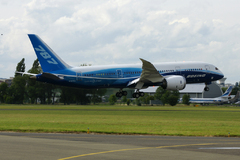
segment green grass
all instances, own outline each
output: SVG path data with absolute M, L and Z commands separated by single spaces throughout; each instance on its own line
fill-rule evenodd
M 175 135 L 192 136 L 227 136 L 230 131 L 231 136 L 240 136 L 240 107 L 228 106 L 209 106 L 203 107 L 183 106 L 181 105 L 172 107 L 170 106 L 158 106 L 154 107 L 146 106 L 136 107 L 138 106 L 123 106 L 117 105 L 113 106 L 103 105 L 97 106 L 91 105 L 83 106 L 71 105 L 69 106 L 59 105 L 0 105 L 0 131 L 40 132 L 86 132 L 89 127 L 90 132 L 101 133 L 137 134 Z

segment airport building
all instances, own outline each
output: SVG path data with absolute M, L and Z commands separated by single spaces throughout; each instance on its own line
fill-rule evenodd
M 205 85 L 204 83 L 196 84 L 187 84 L 185 88 L 185 89 L 179 91 L 180 93 L 180 98 L 182 98 L 184 94 L 186 94 L 190 95 L 190 98 L 214 98 L 222 95 L 223 94 L 221 88 L 217 83 L 213 82 L 212 84 L 208 85 L 209 89 L 209 91 L 205 91 L 204 89 Z M 149 87 L 146 89 L 139 90 L 146 93 L 153 95 L 155 94 L 158 87 L 159 86 L 154 87 Z
M 9 79 L 1 78 L 0 79 L 0 84 L 4 82 L 7 83 L 7 84 L 9 88 L 12 84 L 13 78 L 15 77 L 10 77 Z

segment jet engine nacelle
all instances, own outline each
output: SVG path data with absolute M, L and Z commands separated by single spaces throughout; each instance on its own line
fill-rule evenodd
M 166 77 L 163 81 L 163 86 L 162 84 L 163 89 L 172 90 L 180 90 L 184 89 L 186 85 L 186 81 L 185 77 L 177 75 L 173 75 L 173 76 Z

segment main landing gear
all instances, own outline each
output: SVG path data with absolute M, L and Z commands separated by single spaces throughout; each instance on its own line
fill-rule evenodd
M 143 97 L 144 96 L 144 92 L 139 92 L 139 90 L 136 90 L 138 91 L 132 94 L 133 98 L 139 98 L 140 96 Z
M 143 97 L 144 96 L 144 92 L 139 92 L 139 90 L 136 91 L 136 92 L 132 94 L 132 97 L 135 98 Z M 127 91 L 122 91 L 122 89 L 120 89 L 119 92 L 116 93 L 116 97 L 121 98 L 123 96 L 127 96 Z
M 119 98 L 123 96 L 127 96 L 127 91 L 124 91 L 120 90 L 120 91 L 116 93 L 116 97 L 120 97 Z

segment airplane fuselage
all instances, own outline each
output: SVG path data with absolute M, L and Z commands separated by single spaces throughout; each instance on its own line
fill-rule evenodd
M 61 85 L 78 87 L 83 88 L 126 88 L 129 82 L 141 76 L 142 70 L 142 65 L 140 64 L 130 65 L 113 65 L 93 66 L 89 66 L 75 67 L 67 69 L 54 71 L 49 71 L 49 73 L 53 74 L 59 77 L 59 80 L 50 79 L 48 78 L 44 78 L 41 74 L 37 76 L 37 80 Z M 214 66 L 210 64 L 202 62 L 173 62 L 169 63 L 158 63 L 154 65 L 159 73 L 164 77 L 175 75 L 179 75 L 185 77 L 187 83 L 209 83 L 216 80 L 223 78 L 223 74 Z M 153 83 L 149 82 L 144 84 L 145 87 L 149 86 L 162 85 L 159 83 Z
M 219 104 L 226 103 L 232 98 L 230 97 L 226 97 L 224 98 L 190 98 L 190 102 L 192 103 L 205 104 Z

